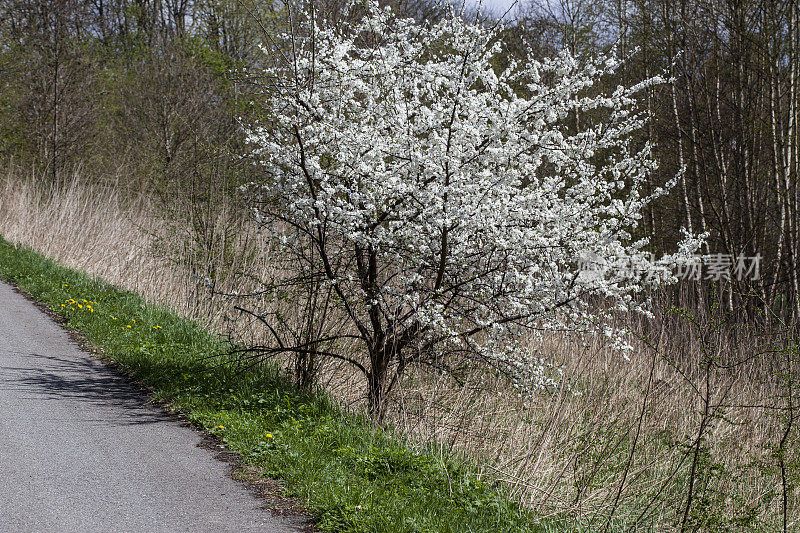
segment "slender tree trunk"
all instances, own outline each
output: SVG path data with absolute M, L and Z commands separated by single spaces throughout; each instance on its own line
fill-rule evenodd
M 775 258 L 774 262 L 772 283 L 770 289 L 770 302 L 774 302 L 778 294 L 778 282 L 782 268 L 782 264 L 786 222 L 786 213 L 784 196 L 782 192 L 781 165 L 782 149 L 780 145 L 778 116 L 780 111 L 779 92 L 780 88 L 778 78 L 778 51 L 774 50 L 774 59 L 770 63 L 770 110 L 773 159 L 773 171 L 776 201 L 779 211 L 779 219 Z
M 673 117 L 677 139 L 677 143 L 679 163 L 679 167 L 682 173 L 680 181 L 681 185 L 682 198 L 687 229 L 691 233 L 693 233 L 693 222 L 686 181 L 686 161 L 684 149 L 684 133 L 681 124 L 678 105 L 677 86 L 677 75 L 676 75 L 674 64 L 671 69 L 671 73 L 673 80 L 670 85 L 672 104 Z M 674 30 L 670 13 L 667 1 L 664 4 L 664 18 L 668 25 L 669 38 L 668 41 L 668 53 L 670 60 L 674 61 L 675 52 L 673 40 Z
M 789 102 L 787 136 L 785 145 L 786 151 L 783 176 L 788 208 L 789 251 L 791 264 L 791 277 L 793 288 L 794 314 L 796 318 L 800 318 L 800 280 L 798 280 L 798 269 L 797 244 L 797 226 L 798 222 L 796 206 L 792 198 L 792 170 L 797 168 L 797 151 L 795 150 L 796 138 L 797 96 L 798 98 L 797 81 L 798 53 L 796 49 L 798 43 L 796 38 L 797 22 L 797 13 L 795 1 L 791 0 L 788 7 L 791 11 L 789 27 L 789 38 L 790 42 L 789 51 Z M 794 176 L 795 182 L 798 177 Z
M 58 141 L 59 129 L 59 114 L 60 110 L 59 85 L 61 50 L 61 38 L 62 24 L 60 10 L 61 6 L 57 4 L 54 13 L 53 52 L 52 85 L 53 104 L 52 111 L 51 150 L 52 150 L 51 161 L 51 175 L 52 183 L 56 185 L 58 178 L 58 155 L 59 145 Z
M 696 120 L 696 116 L 697 112 L 694 100 L 696 90 L 692 86 L 692 90 L 688 96 L 690 125 L 690 129 L 692 148 L 692 170 L 694 179 L 695 193 L 699 209 L 700 223 L 702 232 L 706 232 L 708 228 L 705 211 L 705 204 L 701 187 L 700 157 L 699 152 L 699 135 Z M 708 245 L 706 242 L 705 248 L 708 254 Z

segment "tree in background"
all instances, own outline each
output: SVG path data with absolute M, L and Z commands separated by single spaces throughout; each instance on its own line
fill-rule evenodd
M 551 2 L 530 1 L 524 4 L 521 27 L 536 28 L 524 36 L 529 40 L 564 43 L 588 54 L 603 52 L 614 44 L 622 52 L 635 52 L 615 80 L 623 85 L 659 72 L 669 72 L 671 82 L 647 91 L 647 110 L 652 119 L 642 135 L 657 146 L 654 156 L 659 163 L 662 179 L 685 167 L 679 186 L 668 196 L 648 207 L 647 230 L 655 249 L 663 249 L 682 227 L 709 234 L 707 253 L 754 256 L 759 253 L 764 259 L 760 278 L 723 282 L 727 310 L 761 317 L 773 311 L 796 321 L 800 316 L 800 190 L 798 178 L 800 79 L 800 3 L 795 0 L 759 0 L 744 2 L 723 2 L 716 0 L 559 0 Z

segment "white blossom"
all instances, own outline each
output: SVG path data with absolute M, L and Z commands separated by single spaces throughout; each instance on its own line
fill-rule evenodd
M 674 281 L 670 265 L 694 252 L 700 243 L 689 235 L 677 254 L 655 262 L 645 253 L 646 241 L 635 238 L 644 208 L 655 197 L 643 194 L 643 183 L 656 167 L 649 144 L 636 147 L 630 137 L 645 124 L 637 108 L 637 94 L 662 79 L 657 78 L 595 96 L 594 85 L 622 64 L 616 57 L 600 57 L 582 65 L 567 53 L 542 61 L 531 57 L 502 69 L 504 52 L 498 31 L 451 16 L 427 25 L 400 18 L 369 0 L 359 21 L 327 27 L 309 24 L 309 31 L 284 36 L 292 60 L 267 70 L 269 105 L 264 124 L 252 125 L 247 133 L 267 177 L 246 189 L 257 219 L 280 225 L 307 244 L 281 239 L 285 254 L 315 248 L 313 269 L 332 283 L 339 301 L 373 354 L 392 343 L 414 353 L 389 362 L 393 365 L 452 352 L 467 354 L 514 378 L 521 388 L 553 386 L 545 362 L 520 348 L 520 340 L 529 333 L 548 329 L 595 330 L 604 318 L 591 310 L 586 295 L 602 295 L 624 310 L 641 306 L 641 299 L 633 297 L 645 287 Z M 580 257 L 593 257 L 604 269 L 582 276 L 576 266 Z M 575 114 L 583 117 L 575 130 Z M 618 333 L 600 329 L 612 338 Z

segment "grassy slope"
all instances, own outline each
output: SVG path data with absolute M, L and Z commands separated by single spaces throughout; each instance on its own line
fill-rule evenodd
M 149 387 L 155 399 L 167 402 L 197 424 L 216 434 L 247 461 L 286 483 L 290 494 L 300 497 L 323 530 L 350 532 L 459 532 L 542 531 L 550 528 L 535 524 L 534 518 L 499 496 L 496 490 L 477 480 L 466 468 L 440 459 L 438 453 L 418 454 L 365 421 L 346 415 L 322 395 L 300 394 L 272 368 L 240 373 L 209 356 L 224 353 L 229 346 L 194 323 L 159 307 L 145 303 L 140 297 L 62 267 L 32 251 L 14 247 L 0 237 L 0 275 L 65 318 L 68 327 L 79 332 L 138 381 Z

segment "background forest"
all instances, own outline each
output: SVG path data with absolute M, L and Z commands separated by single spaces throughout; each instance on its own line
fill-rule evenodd
M 649 120 L 635 141 L 652 143 L 658 167 L 645 187 L 650 193 L 677 175 L 675 187 L 647 207 L 640 235 L 657 256 L 673 251 L 682 229 L 708 235 L 702 254 L 761 258 L 759 276 L 688 280 L 654 294 L 654 319 L 629 314 L 618 319 L 630 332 L 634 351 L 625 359 L 602 339 L 551 334 L 544 349 L 557 387 L 534 397 L 517 397 L 502 376 L 408 372 L 388 400 L 385 423 L 417 442 L 438 441 L 453 452 L 481 460 L 486 478 L 500 481 L 510 496 L 542 516 L 565 520 L 573 529 L 788 530 L 800 528 L 800 443 L 797 425 L 800 301 L 800 191 L 798 181 L 800 82 L 800 5 L 794 0 L 529 0 L 508 13 L 501 34 L 511 62 L 532 52 L 543 59 L 567 50 L 580 60 L 613 50 L 627 61 L 598 89 L 610 91 L 662 74 L 669 81 L 645 88 L 640 107 Z M 0 11 L 0 234 L 166 304 L 247 346 L 267 342 L 258 322 L 234 311 L 229 295 L 275 267 L 268 248 L 240 202 L 239 187 L 264 173 L 251 151 L 243 124 L 266 121 L 264 80 L 253 74 L 271 60 L 259 43 L 288 27 L 285 5 L 255 0 L 1 0 Z M 363 409 L 366 399 L 347 366 L 296 357 L 282 361 L 300 387 L 321 386 L 353 409 Z M 447 8 L 425 0 L 388 1 L 398 13 L 422 21 L 438 20 Z M 341 16 L 341 2 L 322 0 L 314 6 L 330 22 Z M 281 311 L 313 324 L 314 311 L 286 308 Z M 575 113 L 574 128 L 591 119 Z

